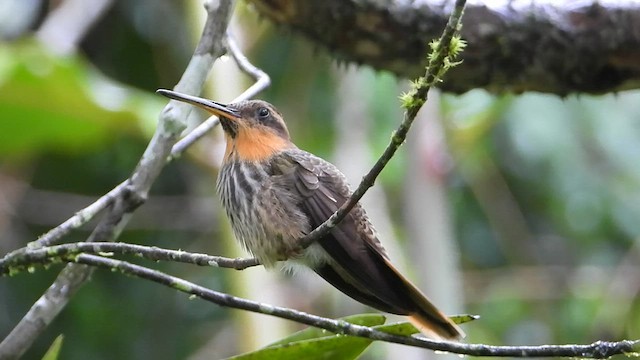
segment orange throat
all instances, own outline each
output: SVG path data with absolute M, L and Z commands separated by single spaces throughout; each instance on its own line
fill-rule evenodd
M 231 138 L 229 135 L 225 134 L 226 142 L 226 149 L 224 157 L 224 162 L 234 159 L 243 161 L 258 162 L 268 159 L 276 153 L 281 151 L 291 146 L 291 142 L 267 130 L 258 129 L 252 128 L 240 127 L 238 132 L 235 138 Z

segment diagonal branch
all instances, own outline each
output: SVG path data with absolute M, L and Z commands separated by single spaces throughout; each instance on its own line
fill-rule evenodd
M 392 136 L 390 142 L 372 168 L 363 178 L 359 185 L 348 200 L 328 219 L 301 240 L 301 247 L 307 247 L 327 234 L 338 224 L 342 221 L 364 195 L 369 188 L 373 186 L 377 177 L 404 142 L 418 111 L 426 100 L 429 89 L 443 74 L 447 69 L 447 64 L 445 60 L 450 54 L 450 48 L 453 37 L 458 32 L 466 0 L 457 0 L 436 48 L 430 56 L 430 61 L 424 79 L 420 78 L 421 85 L 413 95 L 413 104 L 417 106 L 408 107 L 403 120 Z
M 453 342 L 429 340 L 425 338 L 409 337 L 394 335 L 375 330 L 368 327 L 351 324 L 345 321 L 326 318 L 287 308 L 261 303 L 215 291 L 167 274 L 141 266 L 118 260 L 93 255 L 82 254 L 66 258 L 63 260 L 112 270 L 158 283 L 222 306 L 270 315 L 327 330 L 334 333 L 406 345 L 438 351 L 464 355 L 525 358 L 534 357 L 573 357 L 603 359 L 608 358 L 614 355 L 636 353 L 640 350 L 640 340 L 625 340 L 617 342 L 606 342 L 600 341 L 586 345 L 569 344 L 565 345 L 517 346 L 496 346 L 477 344 L 466 344 Z
M 231 34 L 227 34 L 226 41 L 227 49 L 240 69 L 254 79 L 256 82 L 231 102 L 236 102 L 248 99 L 253 97 L 271 85 L 270 77 L 264 72 L 250 63 L 246 57 L 241 51 L 234 38 Z M 196 141 L 205 135 L 219 123 L 219 118 L 212 116 L 197 127 L 180 141 L 173 147 L 169 161 L 179 156 L 190 146 Z

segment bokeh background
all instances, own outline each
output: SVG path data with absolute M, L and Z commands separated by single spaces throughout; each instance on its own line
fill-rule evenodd
M 584 343 L 637 337 L 640 332 L 640 249 L 640 91 L 597 96 L 572 95 L 565 98 L 543 94 L 496 95 L 477 89 L 461 95 L 433 93 L 402 150 L 363 200 L 395 262 L 446 312 L 481 314 L 481 320 L 465 326 L 469 341 L 496 344 Z M 154 130 L 156 118 L 167 101 L 154 93 L 157 88 L 172 88 L 178 80 L 198 39 L 205 15 L 199 0 L 115 0 L 75 45 L 65 50 L 49 37 L 56 30 L 45 26 L 59 1 L 29 0 L 0 0 L 0 200 L 0 255 L 23 246 L 98 198 L 130 175 Z M 315 47 L 305 39 L 275 28 L 243 2 L 239 2 L 231 26 L 248 58 L 271 76 L 272 86 L 259 96 L 275 104 L 284 114 L 295 142 L 302 148 L 335 162 L 355 185 L 384 148 L 402 116 L 398 100 L 407 83 L 387 73 L 335 62 L 327 51 Z M 291 322 L 214 306 L 158 285 L 99 270 L 25 357 L 39 359 L 58 335 L 65 334 L 61 359 L 193 359 L 218 358 L 253 350 L 302 327 Z M 214 186 L 223 145 L 219 128 L 162 171 L 148 202 L 136 212 L 120 241 L 235 257 L 245 255 L 234 242 L 216 196 Z M 254 268 L 241 272 L 137 260 L 142 263 L 223 292 L 332 317 L 369 311 L 308 273 L 289 275 Z M 0 279 L 0 337 L 4 337 L 51 282 L 61 267 Z M 222 58 L 213 69 L 204 96 L 227 102 L 251 84 L 250 79 L 237 71 L 231 59 Z M 424 358 L 425 352 L 375 344 L 364 356 L 369 359 Z M 92 223 L 64 240 L 81 242 L 89 235 Z M 190 121 L 197 124 L 205 115 L 194 110 Z

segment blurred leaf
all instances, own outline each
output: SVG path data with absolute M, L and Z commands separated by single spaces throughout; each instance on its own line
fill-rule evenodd
M 379 331 L 391 334 L 403 336 L 408 336 L 419 333 L 419 330 L 409 322 L 402 322 L 398 323 L 392 324 L 377 326 L 372 327 Z
M 456 324 L 461 324 L 466 323 L 477 320 L 481 317 L 478 315 L 465 314 L 462 314 L 458 315 L 452 315 L 448 318 Z
M 0 46 L 0 112 L 2 116 L 0 123 L 0 132 L 4 140 L 0 143 L 0 154 L 12 156 L 25 155 L 48 149 L 74 151 L 102 146 L 113 138 L 113 134 L 139 132 L 140 125 L 146 117 L 155 118 L 161 109 L 162 101 L 146 94 L 122 87 L 106 79 L 90 67 L 79 56 L 60 57 L 52 55 L 37 43 L 20 43 Z
M 407 336 L 419 333 L 419 330 L 413 325 L 409 322 L 401 322 L 399 323 L 376 326 L 373 327 L 374 329 L 392 334 L 398 335 Z M 477 315 L 464 314 L 459 315 L 455 315 L 449 316 L 449 319 L 453 321 L 456 324 L 461 324 L 466 323 L 477 320 L 481 317 Z
M 53 342 L 43 357 L 42 360 L 56 360 L 59 358 L 59 354 L 63 343 L 64 338 L 64 334 L 60 334 Z

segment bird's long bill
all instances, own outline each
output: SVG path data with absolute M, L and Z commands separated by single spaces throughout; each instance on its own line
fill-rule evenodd
M 231 119 L 239 119 L 240 116 L 236 109 L 227 105 L 215 102 L 210 100 L 165 89 L 158 89 L 156 92 L 171 99 L 184 102 L 201 108 L 215 115 Z

